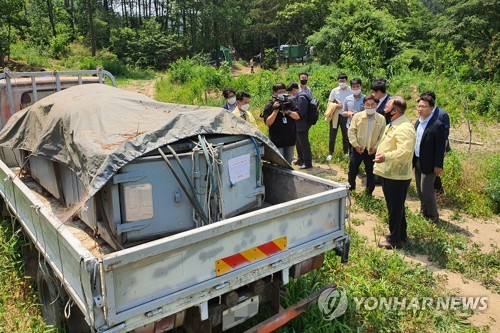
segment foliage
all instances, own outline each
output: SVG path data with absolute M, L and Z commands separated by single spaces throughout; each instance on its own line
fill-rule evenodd
M 330 4 L 331 2 L 327 0 L 310 0 L 312 1 L 293 2 L 287 3 L 284 9 L 278 11 L 277 16 L 279 22 L 279 26 L 282 31 L 290 33 L 289 39 L 291 42 L 287 42 L 284 44 L 299 43 L 306 40 L 306 38 L 323 26 L 326 18 L 331 9 Z
M 22 266 L 21 248 L 22 242 L 22 234 L 14 229 L 15 224 L 11 224 L 6 220 L 0 220 L 0 324 L 4 332 L 49 332 L 54 331 L 45 325 L 37 307 L 32 305 L 37 303 L 34 291 L 23 278 L 24 274 Z
M 498 74 L 500 67 L 500 52 L 499 48 L 500 30 L 500 22 L 498 19 L 498 8 L 500 4 L 500 0 L 448 0 L 443 2 L 447 5 L 443 15 L 439 17 L 437 26 L 432 32 L 439 40 L 446 41 L 450 41 L 454 46 L 466 59 L 467 65 L 471 67 L 471 72 L 470 78 L 479 78 L 483 76 L 492 79 L 497 72 Z
M 488 182 L 485 189 L 489 199 L 490 199 L 491 207 L 494 213 L 500 214 L 500 154 L 496 154 L 489 157 L 487 163 L 490 169 L 486 173 Z
M 383 67 L 389 59 L 396 55 L 399 50 L 404 34 L 397 24 L 397 20 L 385 11 L 378 10 L 367 0 L 347 0 L 333 6 L 331 14 L 327 18 L 326 25 L 308 38 L 308 43 L 315 46 L 315 51 L 322 63 L 335 63 L 341 67 L 347 67 L 367 77 L 374 78 L 373 73 Z
M 266 49 L 264 53 L 264 58 L 261 65 L 263 69 L 266 69 L 273 70 L 277 69 L 277 55 L 275 50 L 273 49 Z
M 165 35 L 161 30 L 161 25 L 153 20 L 148 20 L 141 29 L 137 29 L 123 28 L 112 31 L 111 46 L 111 50 L 116 53 L 119 58 L 123 60 L 128 64 L 144 68 L 166 69 L 171 62 L 182 54 L 183 46 L 181 41 L 176 37 L 172 35 Z

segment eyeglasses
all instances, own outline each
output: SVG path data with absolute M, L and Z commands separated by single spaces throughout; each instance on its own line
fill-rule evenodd
M 375 104 L 365 104 L 364 107 L 367 108 L 375 108 L 378 106 Z

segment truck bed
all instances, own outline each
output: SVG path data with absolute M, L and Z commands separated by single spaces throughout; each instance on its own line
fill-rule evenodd
M 344 224 L 347 190 L 344 185 L 301 173 L 266 164 L 263 169 L 266 192 L 264 207 L 215 223 L 113 252 L 112 248 L 94 236 L 91 230 L 80 221 L 74 220 L 62 224 L 59 219 L 65 211 L 56 200 L 47 195 L 33 180 L 20 178 L 0 160 L 0 192 L 39 250 L 48 261 L 68 292 L 85 315 L 88 322 L 100 332 L 126 332 L 169 315 L 194 306 L 204 309 L 209 300 L 272 274 L 281 272 L 284 282 L 288 281 L 288 269 L 293 265 L 340 246 L 346 237 Z M 235 260 L 239 255 L 258 248 L 263 249 L 273 245 L 276 250 L 249 260 Z

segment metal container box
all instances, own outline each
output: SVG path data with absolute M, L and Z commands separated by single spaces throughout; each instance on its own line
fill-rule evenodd
M 158 151 L 154 151 L 122 167 L 112 179 L 95 196 L 88 200 L 84 208 L 78 214 L 85 223 L 94 229 L 98 229 L 99 234 L 114 247 L 131 245 L 147 240 L 188 230 L 234 216 L 262 205 L 265 190 L 262 179 L 261 160 L 263 153 L 263 146 L 245 136 L 217 136 L 207 140 L 210 149 L 204 151 L 197 142 L 187 140 L 171 145 L 177 157 L 164 147 L 162 151 L 171 164 L 172 170 Z M 84 192 L 82 184 L 72 171 L 62 165 L 40 157 L 30 156 L 30 168 L 32 177 L 67 207 L 78 203 Z M 193 199 L 198 202 L 203 214 L 199 214 L 192 203 Z M 200 218 L 204 214 L 207 220 Z

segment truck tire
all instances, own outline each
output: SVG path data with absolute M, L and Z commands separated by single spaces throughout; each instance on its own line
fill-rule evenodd
M 83 314 L 78 307 L 74 304 L 71 308 L 71 316 L 66 320 L 64 313 L 64 308 L 70 298 L 60 284 L 58 280 L 54 275 L 49 265 L 43 260 L 38 264 L 37 279 L 37 285 L 41 311 L 46 323 L 57 328 L 62 332 L 75 333 L 90 333 L 90 328 L 86 322 Z
M 46 323 L 62 330 L 63 331 L 67 331 L 66 322 L 64 315 L 64 306 L 65 292 L 61 293 L 61 288 L 58 287 L 58 280 L 54 276 L 50 267 L 46 262 L 42 260 L 39 263 L 37 274 L 37 285 L 41 311 Z

